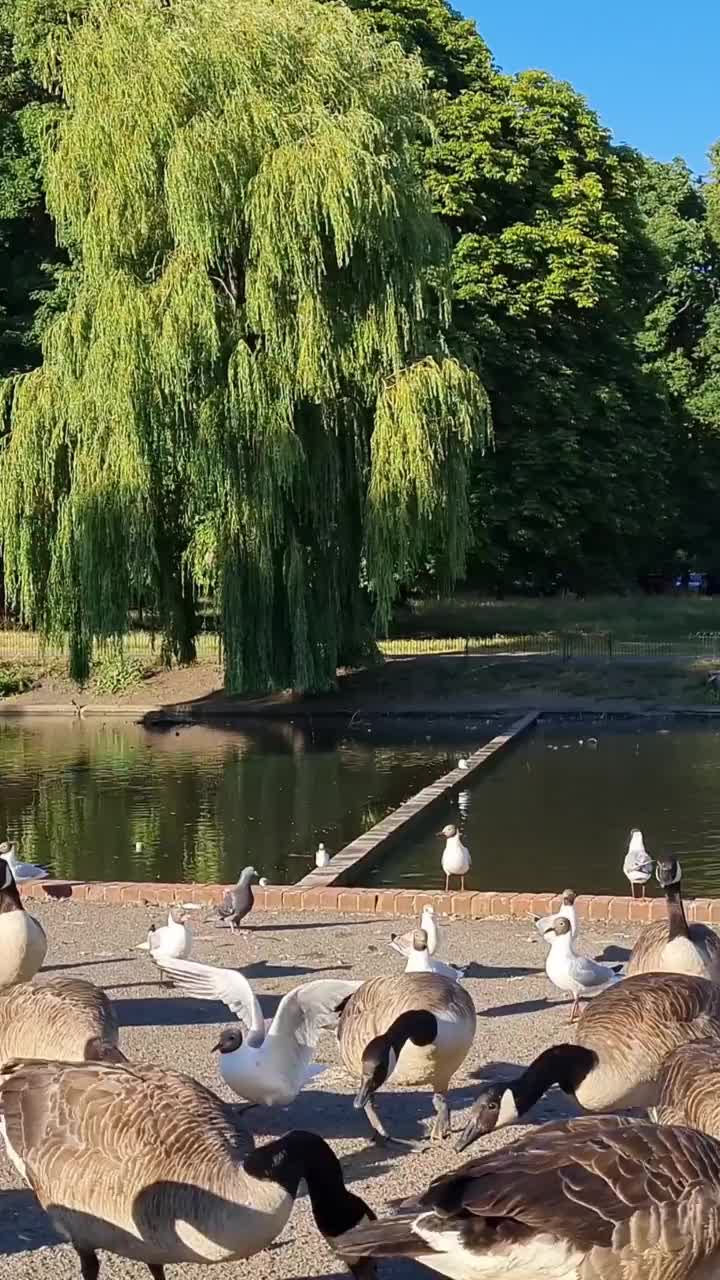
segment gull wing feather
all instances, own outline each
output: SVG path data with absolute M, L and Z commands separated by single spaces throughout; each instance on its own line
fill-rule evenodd
M 160 969 L 182 990 L 192 997 L 215 1000 L 223 1003 L 262 1041 L 265 1035 L 265 1023 L 260 1005 L 249 982 L 240 971 L 222 968 L 201 963 L 153 954 L 152 958 Z
M 602 986 L 618 980 L 618 976 L 615 971 L 608 966 L 597 962 L 587 957 L 581 956 L 574 956 L 571 968 L 572 977 L 586 987 Z
M 346 981 L 331 979 L 320 979 L 296 987 L 284 996 L 279 1005 L 268 1034 L 269 1037 L 281 1037 L 286 1041 L 294 1041 L 299 1045 L 312 1049 L 316 1047 L 321 1031 L 335 1027 L 340 1019 L 336 1007 L 364 984 L 361 980 Z

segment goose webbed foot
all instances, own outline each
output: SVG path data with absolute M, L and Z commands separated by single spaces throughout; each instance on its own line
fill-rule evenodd
M 433 1105 L 436 1112 L 436 1118 L 433 1124 L 430 1135 L 433 1140 L 448 1138 L 451 1134 L 450 1112 L 446 1096 L 443 1094 L 435 1093 L 433 1096 Z
M 425 1144 L 414 1140 L 395 1138 L 387 1132 L 375 1109 L 372 1101 L 367 1101 L 363 1109 L 372 1129 L 372 1141 L 379 1146 L 396 1146 L 416 1150 L 421 1149 Z

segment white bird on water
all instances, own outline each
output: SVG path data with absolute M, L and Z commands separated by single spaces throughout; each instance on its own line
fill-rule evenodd
M 175 920 L 171 911 L 169 911 L 167 925 L 157 929 L 153 925 L 149 930 L 146 941 L 138 945 L 137 949 L 150 952 L 154 959 L 159 956 L 178 959 L 184 959 L 189 956 L 192 944 L 192 934 L 188 924 L 189 916 L 184 914 L 179 921 Z
M 330 855 L 326 848 L 324 843 L 320 841 L 315 856 L 315 862 L 316 868 L 322 869 L 328 865 L 330 861 Z
M 446 893 L 449 889 L 450 876 L 458 876 L 461 881 L 461 889 L 464 890 L 464 880 L 471 867 L 471 859 L 467 847 L 463 845 L 457 827 L 453 824 L 447 824 L 442 830 L 440 834 L 444 837 L 446 842 L 441 861 L 442 868 L 446 878 Z
M 559 916 L 546 932 L 546 938 L 551 944 L 545 967 L 548 978 L 558 989 L 573 996 L 573 1004 L 570 1021 L 575 1021 L 579 1008 L 579 998 L 594 994 L 620 979 L 614 968 L 577 954 L 574 949 L 570 921 Z
M 644 844 L 642 831 L 634 828 L 631 832 L 628 847 L 623 866 L 624 873 L 631 885 L 632 894 L 635 898 L 635 885 L 642 885 L 642 897 L 645 897 L 645 886 L 652 875 L 653 861 Z
M 249 982 L 241 972 L 189 961 L 170 959 L 161 954 L 152 954 L 161 971 L 178 987 L 192 997 L 221 1001 L 249 1028 L 246 1035 L 238 1022 L 222 1032 L 215 1047 L 220 1054 L 220 1073 L 226 1084 L 240 1097 L 260 1105 L 286 1105 L 292 1102 L 303 1086 L 328 1068 L 312 1062 L 321 1031 L 335 1028 L 339 1020 L 337 1007 L 361 986 L 363 982 L 320 979 L 295 988 L 284 996 L 271 1023 L 267 1027 L 258 1001 Z
M 47 878 L 49 874 L 48 870 L 37 865 L 20 861 L 17 857 L 17 843 L 13 842 L 0 842 L 0 855 L 8 864 L 17 883 L 27 881 Z

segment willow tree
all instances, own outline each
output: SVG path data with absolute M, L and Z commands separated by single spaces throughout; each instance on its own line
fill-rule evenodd
M 122 636 L 138 593 L 158 610 L 168 649 L 184 660 L 193 656 L 193 598 L 203 588 L 219 600 L 228 688 L 325 687 L 333 681 L 338 661 L 358 648 L 366 621 L 362 603 L 370 593 L 380 623 L 387 618 L 399 582 L 431 551 L 451 578 L 462 572 L 468 529 L 468 468 L 486 425 L 486 396 L 474 373 L 451 356 L 445 341 L 447 243 L 431 213 L 417 165 L 418 144 L 430 126 L 422 65 L 376 36 L 349 10 L 308 0 L 188 0 L 164 8 L 152 0 L 107 1 L 91 6 L 82 27 L 47 59 L 48 76 L 56 76 L 67 107 L 45 158 L 47 204 L 75 265 L 66 308 L 45 333 L 42 366 L 5 386 L 6 444 L 0 476 L 0 526 L 8 585 L 25 617 L 48 634 L 68 633 L 73 674 L 84 676 L 95 639 Z

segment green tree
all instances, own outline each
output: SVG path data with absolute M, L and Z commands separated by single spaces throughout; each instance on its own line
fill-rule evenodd
M 560 580 L 577 588 L 619 585 L 654 564 L 664 549 L 671 522 L 667 404 L 651 371 L 644 368 L 635 343 L 646 305 L 658 284 L 655 256 L 637 200 L 641 161 L 635 154 L 614 145 L 580 94 L 540 71 L 510 77 L 496 70 L 482 37 L 440 0 L 349 0 L 373 26 L 396 35 L 406 47 L 415 47 L 430 67 L 440 106 L 436 137 L 425 153 L 426 175 L 436 208 L 454 238 L 455 336 L 477 355 L 492 404 L 495 447 L 477 470 L 473 490 L 473 577 L 500 590 L 519 584 L 548 590 Z
M 668 439 L 672 454 L 672 483 L 675 506 L 674 543 L 687 562 L 695 562 L 720 580 L 720 533 L 716 516 L 720 488 L 720 245 L 713 231 L 716 174 L 707 186 L 695 179 L 686 164 L 679 159 L 667 164 L 644 160 L 639 192 L 647 232 L 656 253 L 657 271 L 656 290 L 647 311 L 639 340 L 643 361 L 663 386 L 672 417 Z M 720 158 L 716 150 L 712 155 L 715 169 Z
M 84 675 L 94 638 L 124 633 L 134 592 L 155 604 L 170 650 L 183 660 L 193 656 L 195 590 L 202 583 L 220 601 L 228 687 L 234 690 L 328 686 L 339 659 L 358 652 L 366 634 L 365 578 L 384 621 L 396 591 L 430 546 L 443 546 L 443 571 L 451 578 L 462 573 L 468 533 L 468 469 L 486 428 L 486 398 L 477 376 L 452 357 L 445 340 L 447 243 L 425 194 L 416 159 L 430 109 L 423 69 L 342 7 L 321 8 L 314 0 L 192 0 L 167 8 L 129 0 L 97 5 L 77 33 L 51 48 L 45 74 L 59 78 L 67 107 L 44 158 L 47 204 L 76 267 L 65 309 L 43 334 L 43 365 L 6 386 L 7 443 L 0 472 L 0 523 L 8 584 L 26 618 L 50 633 L 69 632 L 73 674 Z

